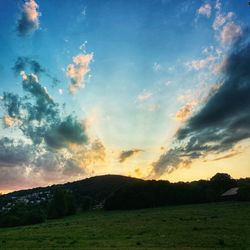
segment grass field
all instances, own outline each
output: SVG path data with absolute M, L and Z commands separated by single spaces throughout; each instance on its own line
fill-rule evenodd
M 130 211 L 93 211 L 84 213 L 58 220 L 53 220 L 39 225 L 11 228 L 0 229 L 0 249 L 110 249 L 214 249 L 250 249 L 250 203 L 224 203 L 193 205 L 177 206 Z

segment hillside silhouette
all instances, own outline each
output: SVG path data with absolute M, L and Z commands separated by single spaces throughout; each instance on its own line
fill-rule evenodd
M 41 223 L 47 219 L 61 218 L 70 215 L 88 210 L 102 209 L 107 210 L 123 210 L 149 208 L 171 205 L 176 205 L 205 203 L 229 200 L 246 201 L 250 201 L 250 178 L 235 180 L 230 175 L 223 173 L 218 173 L 209 180 L 202 180 L 190 182 L 184 182 L 172 183 L 162 180 L 145 180 L 129 177 L 117 175 L 108 175 L 92 177 L 86 179 L 68 183 L 17 191 L 4 195 L 0 195 L 0 204 L 1 208 L 0 215 L 0 226 L 14 226 Z

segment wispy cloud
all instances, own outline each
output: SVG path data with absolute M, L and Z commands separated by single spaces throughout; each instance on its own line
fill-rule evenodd
M 162 70 L 162 65 L 156 62 L 155 62 L 153 66 L 153 70 L 156 72 L 158 72 Z
M 214 157 L 213 161 L 217 161 L 230 158 L 240 154 L 241 152 L 242 154 L 241 146 L 237 146 L 239 147 L 236 147 L 229 151 L 229 153 L 223 155 L 215 158 Z
M 144 90 L 144 91 L 137 96 L 137 101 L 141 103 L 144 102 L 149 99 L 153 96 L 153 93 L 149 91 Z
M 142 150 L 138 149 L 131 149 L 133 150 L 122 151 L 120 155 L 119 156 L 119 162 L 122 163 L 127 160 L 127 159 L 140 152 L 142 152 Z

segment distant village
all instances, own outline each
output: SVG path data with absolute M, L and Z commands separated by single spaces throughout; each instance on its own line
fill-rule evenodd
M 0 206 L 0 211 L 8 211 L 17 204 L 20 203 L 22 203 L 32 205 L 37 205 L 42 203 L 46 203 L 50 200 L 52 199 L 52 194 L 50 190 L 45 190 L 47 191 L 40 191 L 29 194 L 27 194 L 20 196 L 16 196 L 14 195 L 9 197 L 7 201 L 8 202 L 4 202 L 4 205 Z

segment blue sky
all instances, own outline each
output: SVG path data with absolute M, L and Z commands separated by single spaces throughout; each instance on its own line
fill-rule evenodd
M 248 135 L 221 151 L 203 152 L 198 158 L 193 158 L 185 152 L 173 160 L 171 150 L 182 147 L 191 137 L 182 142 L 175 139 L 181 128 L 189 126 L 189 120 L 205 108 L 216 91 L 220 91 L 225 79 L 222 69 L 232 52 L 242 47 L 236 47 L 241 39 L 247 41 L 249 17 L 249 9 L 248 2 L 244 0 L 236 1 L 223 0 L 199 1 L 186 0 L 176 2 L 172 0 L 125 1 L 113 0 L 109 1 L 65 0 L 36 0 L 12 1 L 2 0 L 0 4 L 1 17 L 0 50 L 0 73 L 1 77 L 0 94 L 2 95 L 1 116 L 3 120 L 0 130 L 1 138 L 10 138 L 11 142 L 7 145 L 3 143 L 0 162 L 2 173 L 0 179 L 6 179 L 0 187 L 3 191 L 77 179 L 93 175 L 111 173 L 129 175 L 145 178 L 164 178 L 172 181 L 208 178 L 216 172 L 224 171 L 236 177 L 246 176 L 250 170 L 246 163 L 249 143 Z M 53 122 L 46 117 L 39 121 L 29 117 L 30 109 L 20 107 L 19 114 L 10 114 L 3 92 L 15 93 L 28 99 L 21 101 L 31 103 L 34 112 L 39 112 L 35 104 L 38 98 L 50 96 L 59 119 Z M 67 135 L 53 130 L 53 140 L 55 136 L 66 143 L 55 148 L 48 141 L 48 136 L 52 137 L 51 128 L 65 124 L 70 115 L 75 116 Z M 18 161 L 18 153 L 17 138 L 34 148 L 31 161 Z M 83 141 L 70 138 L 69 134 L 77 133 L 78 124 L 89 141 Z M 30 131 L 32 126 L 37 130 L 45 131 L 39 144 L 35 143 L 34 136 Z M 28 83 L 41 85 L 36 93 L 26 89 Z M 230 161 L 234 156 L 242 167 L 236 171 Z M 40 65 L 40 71 L 35 73 L 31 65 L 35 62 Z M 56 167 L 49 167 L 54 158 L 65 160 L 55 163 Z M 17 68 L 17 59 L 22 57 L 23 67 Z M 13 163 L 8 162 L 8 157 L 17 158 Z M 75 166 L 68 171 L 67 163 Z M 222 158 L 215 163 L 213 159 Z M 126 158 L 121 161 L 122 154 Z M 48 127 L 43 127 L 46 122 Z

